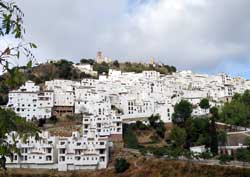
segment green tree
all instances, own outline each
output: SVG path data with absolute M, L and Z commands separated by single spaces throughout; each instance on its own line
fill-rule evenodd
M 224 164 L 223 165 L 228 163 L 229 162 L 233 160 L 233 156 L 227 155 L 221 155 L 221 157 L 220 155 L 218 159 L 219 159 L 220 164 Z
M 250 138 L 248 136 L 246 139 L 245 137 L 244 144 L 245 145 L 247 145 L 249 150 L 250 148 Z
M 25 68 L 31 69 L 32 65 L 32 61 L 34 57 L 30 50 L 32 48 L 36 48 L 36 44 L 24 42 L 23 35 L 25 32 L 23 25 L 23 17 L 24 15 L 20 8 L 14 3 L 12 1 L 8 1 L 0 0 L 0 19 L 1 23 L 0 30 L 0 37 L 3 38 L 6 36 L 15 38 L 18 43 L 17 45 L 6 46 L 6 48 L 2 51 L 0 51 L 0 65 L 2 70 L 7 72 L 5 79 L 1 82 L 7 85 L 9 88 L 14 87 L 19 84 L 23 77 L 23 73 L 16 67 L 11 66 L 11 64 L 14 60 L 19 59 L 21 55 L 23 55 L 30 60 Z M 24 141 L 29 136 L 37 136 L 38 130 L 35 125 L 16 115 L 13 111 L 9 110 L 0 108 L 0 167 L 6 169 L 5 162 L 6 164 L 6 157 L 12 158 L 14 153 L 20 153 L 16 145 L 16 137 L 12 135 L 13 144 L 8 143 L 6 140 L 7 136 L 13 131 L 17 132 L 19 137 Z
M 160 120 L 160 115 L 159 114 L 153 115 L 153 114 L 148 118 L 150 126 L 154 128 L 156 128 L 157 125 Z
M 243 126 L 248 127 L 250 126 L 250 111 L 249 107 L 245 104 L 241 102 L 237 101 L 233 101 L 230 103 L 225 103 L 225 104 L 222 109 L 220 116 L 220 121 L 224 122 L 231 125 Z
M 134 132 L 133 131 L 132 126 L 128 124 L 124 124 L 123 127 L 123 136 L 124 146 L 127 148 L 138 149 L 139 147 L 138 140 Z
M 173 119 L 173 123 L 174 123 L 180 126 L 184 127 L 185 124 L 187 120 L 188 119 L 191 117 L 192 110 L 193 112 L 192 104 L 185 100 L 181 100 L 180 102 L 176 104 L 174 108 Z
M 206 110 L 210 108 L 209 100 L 206 98 L 205 98 L 201 100 L 199 104 L 200 108 L 205 109 Z
M 98 63 L 94 63 L 93 68 L 93 70 L 97 71 L 99 75 L 100 74 L 106 73 L 106 75 L 109 71 L 109 65 L 106 63 L 104 62 L 100 64 Z
M 170 138 L 174 146 L 181 147 L 183 147 L 186 141 L 187 133 L 186 135 L 186 130 L 183 128 L 177 127 L 179 126 L 174 126 L 172 130 L 171 129 Z
M 160 120 L 155 129 L 156 132 L 158 136 L 160 136 L 162 138 L 166 137 L 165 136 L 166 129 L 163 121 L 161 120 Z
M 86 59 L 84 58 L 80 60 L 80 63 L 83 64 L 88 64 L 92 65 L 96 62 L 92 59 Z
M 166 129 L 164 123 L 160 118 L 160 115 L 158 114 L 154 115 L 152 115 L 148 118 L 150 126 L 155 129 L 156 132 L 158 136 L 161 136 L 159 137 L 163 138 L 165 137 L 165 133 Z
M 187 133 L 186 147 L 195 146 L 204 145 L 207 147 L 209 146 L 210 138 L 208 132 L 209 132 L 209 128 L 210 124 L 208 119 L 202 119 L 200 118 L 192 119 L 191 118 L 187 120 L 185 128 Z
M 248 90 L 247 90 L 242 94 L 235 94 L 233 97 L 232 101 L 229 103 L 225 103 L 223 107 L 222 108 L 219 121 L 224 122 L 231 125 L 242 126 L 246 127 L 250 127 L 250 91 Z
M 127 160 L 123 158 L 119 158 L 115 160 L 115 169 L 116 173 L 122 173 L 126 171 L 130 166 L 130 165 L 127 161 Z
M 246 90 L 241 97 L 241 99 L 242 103 L 249 107 L 250 107 L 250 90 Z
M 211 115 L 212 113 L 211 119 L 209 131 L 211 141 L 210 144 L 211 152 L 214 154 L 212 155 L 217 155 L 218 153 L 218 138 L 216 129 L 216 125 L 215 120 L 217 119 L 218 113 L 218 109 L 215 107 L 213 107 L 210 111 Z
M 1 168 L 6 169 L 5 165 L 6 159 L 6 157 L 13 158 L 13 154 L 15 153 L 20 154 L 19 150 L 16 146 L 17 141 L 15 136 L 11 136 L 14 143 L 10 143 L 6 140 L 8 135 L 9 135 L 13 132 L 17 132 L 22 141 L 24 141 L 30 136 L 35 136 L 37 137 L 39 131 L 35 124 L 28 122 L 24 119 L 16 115 L 16 113 L 11 110 L 5 109 L 0 108 L 0 157 L 1 155 L 0 162 Z
M 244 162 L 243 163 L 244 166 L 245 162 L 250 162 L 250 151 L 247 149 L 238 149 L 236 155 L 237 160 Z
M 141 130 L 145 130 L 148 129 L 147 125 L 146 125 L 140 121 L 136 121 L 135 125 L 137 129 Z
M 112 63 L 115 68 L 119 68 L 120 66 L 119 62 L 116 60 Z
M 67 79 L 71 79 L 73 75 L 73 63 L 64 59 L 63 59 L 59 61 L 55 63 L 55 64 L 58 69 L 58 70 L 57 74 L 59 78 Z
M 227 141 L 227 133 L 224 131 L 221 130 L 217 132 L 218 136 L 218 145 L 221 146 L 225 146 Z
M 36 45 L 33 43 L 25 42 L 23 36 L 25 32 L 23 25 L 23 17 L 24 15 L 20 8 L 13 2 L 12 1 L 8 1 L 0 0 L 0 18 L 1 22 L 0 31 L 0 37 L 3 38 L 6 36 L 15 38 L 18 44 L 16 45 L 9 45 L 2 51 L 0 51 L 0 65 L 4 71 L 7 71 L 10 76 L 7 81 L 10 85 L 15 85 L 17 81 L 18 83 L 20 79 L 19 77 L 20 73 L 18 68 L 10 69 L 12 67 L 11 65 L 14 60 L 19 59 L 21 55 L 22 55 L 30 60 L 27 64 L 27 68 L 31 68 L 34 57 L 30 50 L 32 48 L 36 48 Z
M 171 72 L 176 72 L 177 70 L 175 66 L 171 66 L 170 69 L 171 67 Z

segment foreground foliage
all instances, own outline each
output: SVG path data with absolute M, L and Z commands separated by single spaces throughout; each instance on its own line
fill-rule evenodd
M 29 59 L 29 61 L 26 66 L 28 71 L 32 66 L 32 60 L 35 58 L 29 49 L 38 47 L 34 44 L 25 42 L 23 37 L 25 30 L 23 24 L 23 19 L 24 15 L 20 8 L 12 1 L 8 1 L 0 0 L 0 36 L 2 40 L 6 36 L 15 39 L 17 42 L 17 44 L 7 45 L 3 51 L 0 51 L 0 70 L 6 72 L 5 76 L 0 76 L 0 104 L 3 104 L 7 102 L 7 94 L 10 88 L 14 88 L 18 86 L 23 82 L 24 78 L 22 74 L 18 68 L 13 66 L 14 61 L 19 59 L 21 55 L 22 56 Z M 24 119 L 16 115 L 13 111 L 5 109 L 0 108 L 0 167 L 6 170 L 6 157 L 13 158 L 14 153 L 20 154 L 19 150 L 16 146 L 17 138 L 19 138 L 24 141 L 30 136 L 37 136 L 38 131 L 37 127 L 33 124 L 28 122 Z M 17 132 L 19 136 L 12 135 L 12 141 L 15 143 L 10 143 L 6 141 L 7 135 L 14 131 Z
M 0 167 L 6 169 L 5 164 L 6 161 L 6 157 L 13 158 L 13 154 L 15 153 L 19 154 L 19 150 L 16 146 L 17 140 L 17 138 L 21 138 L 21 139 L 24 143 L 29 136 L 33 136 L 38 137 L 38 133 L 39 131 L 37 127 L 32 123 L 30 122 L 26 122 L 26 120 L 16 115 L 16 113 L 11 110 L 7 110 L 0 108 L 0 157 L 1 155 L 0 162 Z M 6 141 L 7 135 L 14 131 L 17 132 L 19 136 L 12 136 L 13 144 L 10 144 L 10 143 Z

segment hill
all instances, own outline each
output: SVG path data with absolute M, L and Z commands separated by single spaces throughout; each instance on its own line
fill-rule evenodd
M 92 76 L 81 71 L 73 66 L 73 62 L 62 59 L 62 60 L 50 62 L 45 63 L 29 68 L 25 66 L 21 67 L 15 67 L 10 70 L 10 72 L 16 72 L 17 77 L 11 79 L 10 74 L 6 73 L 0 76 L 0 105 L 5 105 L 8 101 L 7 95 L 10 90 L 15 89 L 21 86 L 25 81 L 30 80 L 38 84 L 42 84 L 46 81 L 56 79 L 79 80 L 86 78 L 95 78 L 95 76 Z M 162 74 L 170 74 L 176 71 L 176 69 L 174 66 L 164 65 L 151 65 L 140 63 L 134 63 L 130 62 L 120 63 L 117 61 L 108 64 L 104 63 L 98 64 L 92 59 L 83 59 L 79 62 L 82 64 L 91 64 L 95 72 L 96 70 L 99 74 L 108 73 L 109 69 L 117 69 L 123 72 L 134 72 L 138 73 L 147 70 L 154 70 L 159 72 Z
M 119 174 L 115 173 L 114 169 L 111 168 L 103 170 L 87 171 L 62 172 L 50 170 L 46 170 L 38 169 L 40 170 L 30 169 L 11 169 L 5 174 L 0 172 L 0 177 L 101 177 L 99 176 L 106 177 L 250 177 L 250 169 L 239 168 L 233 167 L 213 166 L 207 165 L 194 164 L 186 162 L 175 161 L 154 159 L 150 158 L 149 159 L 143 158 L 132 163 L 129 169 L 123 173 Z

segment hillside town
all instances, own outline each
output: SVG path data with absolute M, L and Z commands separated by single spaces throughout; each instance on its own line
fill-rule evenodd
M 17 168 L 36 168 L 57 169 L 60 171 L 83 169 L 98 169 L 107 168 L 110 156 L 110 149 L 112 149 L 113 142 L 122 141 L 123 135 L 123 123 L 134 123 L 139 120 L 148 125 L 148 118 L 152 115 L 159 115 L 161 119 L 164 123 L 171 123 L 174 110 L 174 106 L 182 100 L 186 100 L 192 104 L 193 108 L 192 116 L 198 116 L 207 115 L 210 111 L 199 106 L 200 101 L 204 98 L 209 98 L 211 106 L 220 107 L 225 103 L 230 101 L 235 93 L 241 93 L 250 88 L 250 81 L 239 77 L 234 78 L 224 74 L 212 75 L 191 73 L 191 71 L 179 71 L 167 75 L 151 70 L 139 73 L 129 72 L 123 72 L 119 70 L 109 69 L 108 73 L 100 74 L 98 79 L 85 78 L 80 81 L 57 79 L 47 81 L 43 84 L 38 86 L 33 81 L 28 81 L 18 89 L 10 91 L 8 96 L 9 100 L 6 107 L 12 109 L 20 116 L 24 118 L 28 121 L 43 119 L 48 119 L 53 116 L 59 117 L 63 115 L 80 115 L 82 119 L 81 131 L 72 132 L 72 136 L 68 137 L 58 136 L 51 136 L 47 130 L 40 133 L 40 138 L 30 137 L 26 142 L 18 141 L 17 147 L 21 150 L 21 155 L 15 154 L 12 160 L 7 158 L 7 163 L 8 167 Z M 82 68 L 89 73 L 93 72 L 93 68 L 88 64 L 80 64 L 73 67 Z M 17 140 L 19 135 L 14 132 L 8 138 L 8 142 L 12 143 L 13 135 Z M 97 62 L 105 62 L 101 58 L 101 54 L 98 52 Z M 199 149 L 194 151 L 202 151 Z

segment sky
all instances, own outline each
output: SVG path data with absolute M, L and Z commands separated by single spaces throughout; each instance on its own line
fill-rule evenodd
M 35 42 L 38 47 L 34 52 L 38 61 L 45 61 L 48 59 L 59 59 L 63 58 L 78 62 L 82 58 L 95 58 L 97 51 L 101 50 L 104 55 L 120 61 L 149 61 L 149 58 L 154 57 L 156 61 L 175 66 L 180 70 L 188 69 L 197 72 L 212 74 L 220 72 L 225 72 L 234 75 L 240 75 L 250 79 L 250 9 L 250 0 L 69 0 L 15 0 L 25 14 L 24 20 L 26 29 L 25 40 Z

